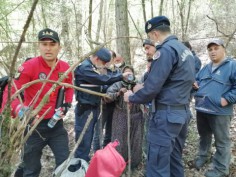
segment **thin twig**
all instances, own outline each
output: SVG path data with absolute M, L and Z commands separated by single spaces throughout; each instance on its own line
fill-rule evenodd
M 17 90 L 18 91 L 13 94 L 15 95 L 12 95 L 12 100 L 15 99 L 16 96 L 21 92 L 32 85 L 35 84 L 42 82 L 46 82 L 55 84 L 66 87 L 67 88 L 73 88 L 77 90 L 91 94 L 102 97 L 111 98 L 106 94 L 105 94 L 98 92 L 86 89 L 72 85 L 67 83 L 63 83 L 58 81 L 50 80 L 42 80 L 39 79 L 29 82 L 28 83 L 23 85 L 21 89 Z
M 218 32 L 222 34 L 226 37 L 229 37 L 231 35 L 226 34 L 222 31 L 219 29 L 219 26 L 217 21 L 213 18 L 208 15 L 207 14 L 207 18 L 208 18 L 214 22 L 216 26 Z
M 128 130 L 127 134 L 127 138 L 128 152 L 128 161 L 129 159 L 128 166 L 128 177 L 132 176 L 131 175 L 131 159 L 132 161 L 131 156 L 131 151 L 130 136 L 130 112 L 129 103 L 127 103 L 127 130 Z
M 20 40 L 17 47 L 13 57 L 12 63 L 10 68 L 9 79 L 8 83 L 11 83 L 12 81 L 12 79 L 14 75 L 14 70 L 16 61 L 22 44 L 25 38 L 25 35 L 27 31 L 34 12 L 38 2 L 38 0 L 34 0 L 33 4 L 32 5 L 31 9 L 25 24 L 24 27 L 24 29 L 21 35 Z M 9 85 L 8 90 L 8 97 L 7 104 L 10 111 L 10 104 L 11 88 L 11 84 L 7 84 Z
M 142 36 L 135 23 L 131 15 L 129 10 L 127 10 L 130 17 L 139 35 L 141 39 L 142 42 L 143 40 Z

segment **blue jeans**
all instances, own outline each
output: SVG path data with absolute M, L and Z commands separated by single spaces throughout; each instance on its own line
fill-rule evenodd
M 148 141 L 148 147 L 147 168 L 146 177 L 184 177 L 184 172 L 182 162 L 182 152 L 187 132 L 187 127 L 189 122 L 190 116 L 190 111 L 187 105 L 186 108 L 182 110 L 172 110 L 169 108 L 166 110 L 160 110 L 156 111 L 149 121 L 149 127 L 147 139 Z
M 77 141 L 84 127 L 89 116 L 90 115 L 92 114 L 93 118 L 90 123 L 88 128 L 85 133 L 83 138 L 80 144 L 76 150 L 75 153 L 75 158 L 81 158 L 87 161 L 88 163 L 90 160 L 89 155 L 93 138 L 94 131 L 94 127 L 97 121 L 98 116 L 99 112 L 99 106 L 86 105 L 82 105 L 78 103 L 75 109 L 75 140 Z
M 199 145 L 198 158 L 203 158 L 201 159 L 209 158 L 211 150 L 212 139 L 212 135 L 214 135 L 215 141 L 216 152 L 215 153 L 212 160 L 214 168 L 224 174 L 229 174 L 229 168 L 231 156 L 231 142 L 229 133 L 231 118 L 231 116 L 221 115 L 215 115 L 199 112 L 197 110 L 197 125 L 198 131 L 200 138 Z
M 56 127 L 50 128 L 47 126 L 48 120 L 42 120 L 39 124 L 36 129 L 38 131 L 33 131 L 32 135 L 29 137 L 24 146 L 24 152 L 23 157 L 24 165 L 23 176 L 26 177 L 38 177 L 40 173 L 41 168 L 41 164 L 40 160 L 42 155 L 42 151 L 45 146 L 48 145 L 51 149 L 55 157 L 56 163 L 56 167 L 57 167 L 61 164 L 67 159 L 69 155 L 68 139 L 68 135 L 63 125 L 63 120 L 59 120 L 55 126 Z M 27 129 L 26 132 L 27 134 Z

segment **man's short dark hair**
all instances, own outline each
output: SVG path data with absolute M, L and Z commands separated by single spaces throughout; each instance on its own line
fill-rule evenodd
M 156 31 L 167 32 L 171 32 L 170 28 L 171 27 L 167 25 L 163 25 L 161 26 L 160 26 L 156 28 L 155 28 L 151 31 Z

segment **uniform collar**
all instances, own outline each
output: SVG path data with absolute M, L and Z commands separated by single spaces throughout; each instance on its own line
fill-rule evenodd
M 45 61 L 42 56 L 39 56 L 39 60 L 45 68 L 50 68 L 51 70 L 51 68 Z M 55 68 L 55 70 L 60 69 L 58 68 L 60 67 L 58 63 Z M 57 58 L 57 60 L 56 63 L 58 60 Z
M 171 35 L 169 36 L 160 44 L 155 47 L 158 49 L 162 46 L 162 45 L 170 40 L 174 40 L 172 39 L 177 40 L 179 39 L 174 35 Z
M 88 62 L 91 63 L 92 66 L 97 69 L 97 68 L 93 63 L 90 58 L 87 58 Z

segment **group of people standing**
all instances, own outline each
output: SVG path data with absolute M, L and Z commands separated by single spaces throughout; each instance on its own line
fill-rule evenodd
M 225 44 L 219 39 L 212 40 L 206 45 L 211 62 L 201 69 L 201 63 L 192 50 L 189 42 L 180 42 L 177 37 L 171 34 L 169 18 L 162 16 L 158 16 L 146 21 L 145 30 L 149 38 L 143 41 L 143 46 L 148 60 L 148 68 L 142 79 L 142 83 L 136 83 L 135 74 L 133 67 L 120 62 L 121 56 L 117 56 L 114 52 L 105 48 L 101 48 L 88 58 L 81 62 L 74 71 L 74 84 L 79 87 L 98 92 L 106 93 L 109 97 L 102 98 L 98 96 L 77 90 L 74 92 L 77 103 L 75 109 L 75 141 L 79 138 L 89 116 L 93 117 L 85 134 L 74 155 L 75 157 L 90 161 L 89 153 L 93 142 L 95 151 L 101 148 L 111 141 L 117 139 L 121 142 L 118 150 L 124 158 L 128 161 L 127 148 L 127 109 L 130 110 L 131 128 L 131 167 L 136 168 L 141 161 L 142 155 L 142 142 L 143 136 L 147 136 L 147 144 L 146 177 L 184 177 L 184 168 L 182 162 L 182 153 L 187 134 L 188 126 L 191 118 L 190 105 L 191 97 L 195 96 L 195 106 L 197 113 L 197 127 L 200 138 L 198 153 L 193 165 L 198 170 L 211 160 L 212 135 L 214 135 L 216 151 L 212 159 L 212 168 L 205 173 L 205 177 L 223 177 L 229 175 L 230 155 L 230 142 L 229 130 L 233 112 L 233 105 L 236 101 L 236 64 L 235 60 L 226 56 Z M 58 93 L 62 86 L 49 82 L 39 83 L 26 87 L 24 91 L 24 101 L 20 102 L 18 98 L 14 99 L 11 104 L 12 117 L 24 118 L 24 113 L 37 107 L 46 93 L 54 86 L 56 87 L 51 93 L 37 117 L 45 116 L 25 144 L 22 154 L 24 165 L 22 169 L 24 177 L 38 177 L 41 169 L 40 161 L 43 148 L 47 145 L 51 148 L 56 160 L 56 167 L 63 163 L 69 156 L 68 137 L 62 119 L 52 128 L 48 127 L 48 122 L 55 112 Z M 56 81 L 70 68 L 68 64 L 58 59 L 57 56 L 61 48 L 58 33 L 47 28 L 40 31 L 38 35 L 40 56 L 25 62 L 18 70 L 18 75 L 14 81 L 16 88 L 12 86 L 12 94 L 28 82 L 39 79 Z M 71 105 L 74 89 L 65 86 L 65 99 L 62 108 L 61 118 L 65 116 Z M 143 113 L 140 107 L 142 103 L 148 108 L 147 133 L 144 133 L 144 121 Z M 99 126 L 106 129 L 103 146 L 99 136 Z M 69 73 L 61 82 L 72 84 L 72 73 Z M 3 106 L 7 99 L 7 87 L 4 92 Z M 35 121 L 30 121 L 26 131 L 30 128 Z M 99 115 L 102 110 L 102 121 L 98 121 Z M 34 104 L 35 95 L 39 95 Z
M 77 104 L 75 110 L 75 125 L 76 141 L 79 138 L 89 116 L 94 116 L 80 144 L 75 153 L 75 158 L 81 158 L 89 162 L 91 157 L 89 155 L 92 143 L 94 144 L 93 149 L 95 151 L 101 148 L 102 144 L 105 145 L 112 140 L 118 139 L 120 142 L 118 149 L 126 160 L 128 160 L 127 153 L 127 126 L 126 122 L 127 112 L 127 104 L 125 104 L 122 95 L 129 89 L 135 86 L 135 79 L 133 67 L 125 65 L 122 67 L 122 61 L 120 64 L 119 68 L 114 68 L 114 62 L 111 63 L 111 51 L 105 48 L 102 48 L 89 58 L 84 60 L 74 71 L 75 81 L 75 85 L 79 87 L 94 91 L 107 93 L 108 98 L 101 99 L 101 97 L 80 91 L 76 91 L 76 96 Z M 142 120 L 142 113 L 140 107 L 136 105 L 130 105 L 131 114 L 131 118 L 136 123 L 132 124 L 135 130 L 133 133 L 133 137 L 138 137 L 134 134 L 142 132 L 142 124 L 138 123 Z M 112 123 L 108 123 L 111 127 L 107 126 L 105 139 L 104 143 L 101 144 L 99 127 L 104 125 L 98 125 L 104 121 L 98 121 L 101 108 L 100 104 L 102 104 L 102 118 L 106 123 L 110 121 Z M 132 159 L 139 157 L 139 163 L 141 160 L 141 144 L 137 145 L 136 150 L 140 149 Z M 139 142 L 142 142 L 142 136 L 140 136 Z M 110 70 L 106 67 L 110 65 Z M 138 143 L 137 139 L 134 140 Z

